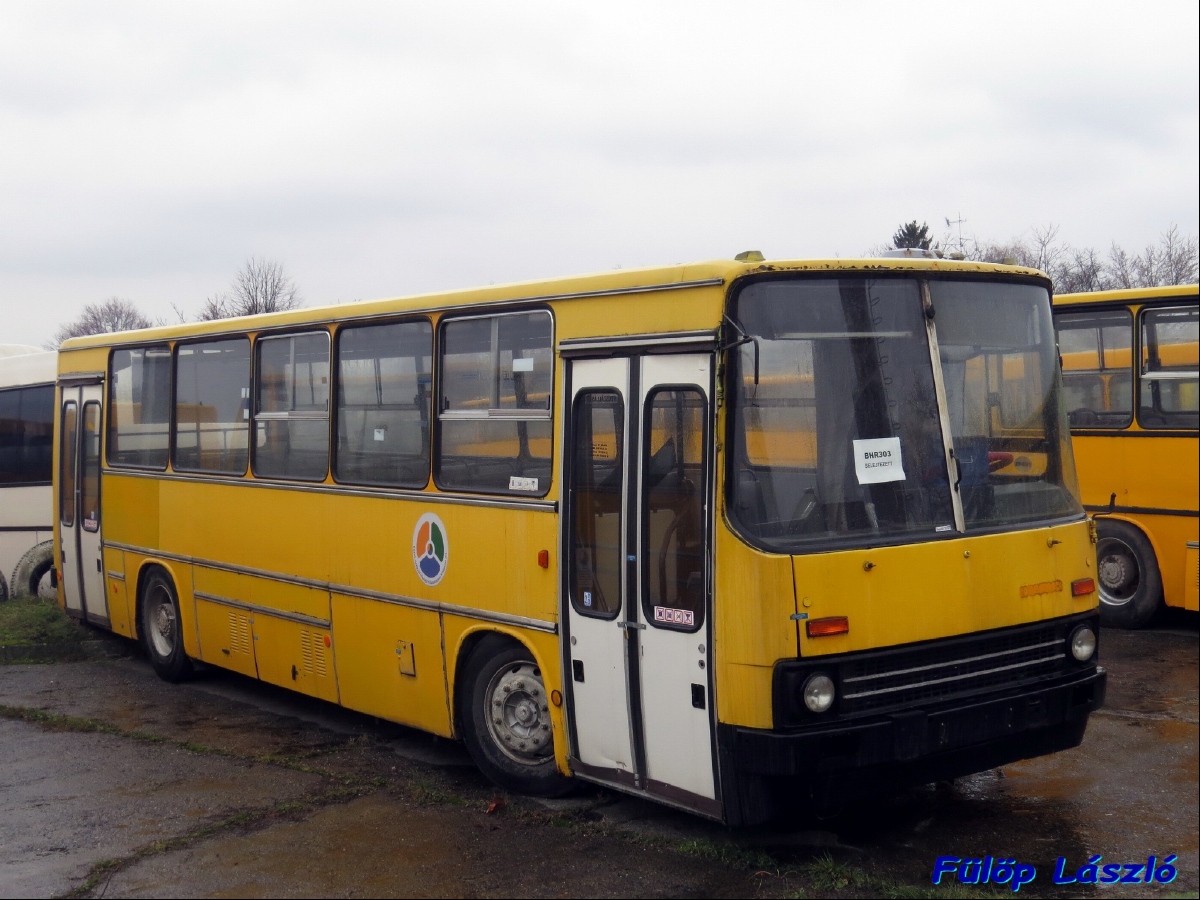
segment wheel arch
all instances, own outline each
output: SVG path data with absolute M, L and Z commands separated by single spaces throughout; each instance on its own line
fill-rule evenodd
M 1106 520 L 1119 522 L 1135 530 L 1146 540 L 1154 554 L 1154 561 L 1160 572 L 1162 555 L 1161 549 L 1152 531 L 1146 528 L 1145 524 L 1140 520 L 1123 513 L 1115 513 L 1111 514 L 1105 514 L 1095 519 L 1098 530 Z
M 150 575 L 157 570 L 161 571 L 170 579 L 176 594 L 176 600 L 179 601 L 179 587 L 180 579 L 176 571 L 169 562 L 155 558 L 148 558 L 141 561 L 138 566 L 135 582 L 135 594 L 134 613 L 131 631 L 133 639 L 138 641 L 142 640 L 141 627 L 145 584 Z M 181 603 L 180 616 L 180 626 L 183 630 L 190 624 L 184 615 Z M 186 629 L 184 634 L 186 645 L 187 639 Z
M 541 671 L 547 691 L 563 694 L 557 677 L 547 678 L 547 673 L 556 676 L 560 675 L 557 634 L 552 649 L 538 646 L 538 642 L 530 640 L 529 632 L 518 628 L 493 623 L 479 622 L 470 625 L 459 634 L 453 649 L 447 648 L 447 667 L 448 697 L 451 708 L 451 724 L 454 738 L 462 739 L 461 717 L 464 706 L 463 696 L 464 682 L 460 675 L 469 656 L 482 644 L 490 640 L 517 645 L 527 652 Z M 552 707 L 551 716 L 555 723 L 555 754 L 561 771 L 566 774 L 567 739 L 565 711 L 561 701 L 558 705 Z

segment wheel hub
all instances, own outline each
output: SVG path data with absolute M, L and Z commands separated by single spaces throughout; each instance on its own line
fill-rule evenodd
M 1140 585 L 1141 576 L 1138 562 L 1131 549 L 1124 542 L 1112 538 L 1100 541 L 1097 556 L 1097 572 L 1099 583 L 1101 601 L 1110 606 L 1121 606 L 1129 602 L 1135 595 Z
M 552 731 L 546 692 L 537 668 L 530 662 L 521 662 L 505 666 L 493 676 L 488 690 L 489 704 L 488 725 L 498 747 L 513 760 L 526 765 L 541 763 L 552 753 Z

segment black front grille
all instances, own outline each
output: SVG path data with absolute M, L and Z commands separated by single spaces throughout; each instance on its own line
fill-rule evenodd
M 1063 671 L 1069 662 L 1064 627 L 1056 622 L 1037 627 L 989 634 L 942 644 L 935 643 L 907 649 L 900 649 L 849 660 L 841 668 L 840 710 L 846 715 L 899 707 L 908 707 L 965 694 L 973 694 L 1042 679 Z
M 792 660 L 777 664 L 775 676 L 776 727 L 808 726 L 867 715 L 925 708 L 960 698 L 982 696 L 1052 680 L 1081 668 L 1069 653 L 1068 638 L 1073 629 L 1086 622 L 1096 629 L 1096 615 L 1092 613 L 958 637 L 839 656 Z M 818 671 L 828 674 L 837 685 L 837 698 L 831 713 L 811 714 L 804 708 L 801 694 L 806 678 Z

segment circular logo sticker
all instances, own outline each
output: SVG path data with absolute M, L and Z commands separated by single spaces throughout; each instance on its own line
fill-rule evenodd
M 412 549 L 414 564 L 419 576 L 424 583 L 431 586 L 438 584 L 445 573 L 448 560 L 448 545 L 445 526 L 436 514 L 426 513 L 418 519 L 414 530 Z

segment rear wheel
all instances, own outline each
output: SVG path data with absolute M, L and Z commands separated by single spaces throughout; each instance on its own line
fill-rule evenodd
M 173 584 L 169 576 L 161 570 L 155 570 L 148 575 L 143 586 L 141 606 L 140 633 L 143 646 L 154 669 L 161 678 L 169 682 L 180 682 L 192 674 L 192 663 L 184 651 L 178 602 Z
M 561 796 L 573 788 L 572 781 L 558 773 L 554 752 L 553 730 L 549 712 L 550 699 L 540 672 L 529 651 L 520 645 L 502 638 L 488 637 L 470 653 L 465 664 L 460 699 L 460 721 L 466 746 L 481 771 L 494 783 L 513 792 L 539 796 Z
M 1158 609 L 1162 600 L 1162 583 L 1153 547 L 1141 531 L 1125 522 L 1101 518 L 1097 523 L 1097 568 L 1102 622 L 1106 625 L 1124 628 L 1136 628 L 1146 623 Z

